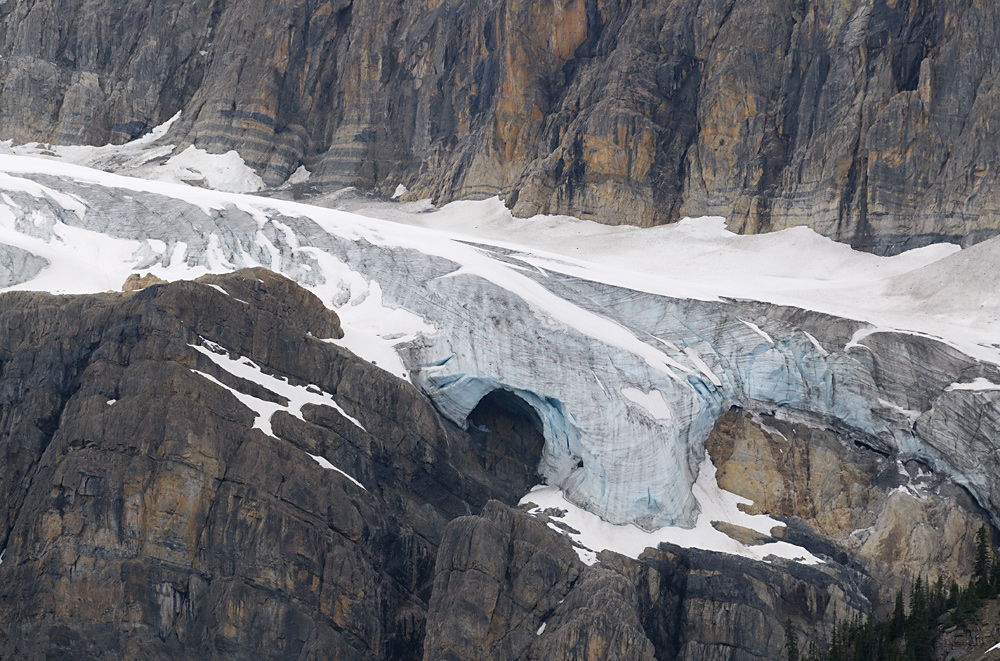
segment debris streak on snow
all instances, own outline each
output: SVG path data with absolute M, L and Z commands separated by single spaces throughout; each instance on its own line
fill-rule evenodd
M 711 383 L 717 387 L 721 387 L 723 383 L 704 361 L 698 353 L 697 351 L 690 347 L 685 347 L 684 351 L 685 355 L 689 358 L 702 374 L 708 378 Z
M 810 341 L 821 355 L 825 357 L 829 355 L 829 353 L 815 337 L 811 334 L 805 331 L 802 331 Z
M 960 390 L 969 391 L 993 391 L 1000 390 L 1000 384 L 995 384 L 984 378 L 980 377 L 968 383 L 954 383 L 945 388 L 947 392 Z
M 769 343 L 774 345 L 774 342 L 770 335 L 763 330 L 757 325 L 751 322 L 741 319 L 740 320 L 742 323 L 759 335 Z

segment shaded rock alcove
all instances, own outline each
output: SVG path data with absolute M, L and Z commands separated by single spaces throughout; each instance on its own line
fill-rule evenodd
M 538 413 L 528 402 L 509 390 L 497 389 L 486 394 L 472 410 L 467 419 L 468 432 L 479 443 L 484 468 L 493 473 L 517 492 L 524 492 L 538 483 L 538 469 L 545 440 L 542 420 Z

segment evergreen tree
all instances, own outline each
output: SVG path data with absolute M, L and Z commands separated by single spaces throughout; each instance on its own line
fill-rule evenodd
M 988 590 L 989 573 L 992 563 L 987 527 L 983 523 L 976 533 L 976 552 L 974 568 L 974 576 L 978 590 L 979 596 L 985 597 Z
M 835 607 L 833 618 L 833 629 L 831 645 L 830 649 L 827 654 L 828 661 L 844 661 L 845 657 L 841 635 L 841 628 L 839 624 L 837 613 Z
M 930 594 L 929 605 L 930 617 L 933 621 L 942 614 L 946 609 L 946 597 L 943 578 L 939 573 L 933 588 Z
M 786 657 L 788 661 L 799 661 L 800 659 L 797 636 L 792 626 L 791 618 L 787 616 L 784 629 Z
M 811 640 L 806 657 L 798 653 L 798 643 L 789 618 L 785 624 L 787 658 L 805 661 L 931 661 L 937 619 L 951 608 L 951 625 L 958 624 L 977 613 L 984 599 L 996 599 L 1000 590 L 1000 559 L 993 553 L 989 543 L 988 531 L 984 525 L 976 535 L 976 557 L 975 574 L 965 589 L 961 588 L 955 580 L 946 591 L 943 577 L 939 573 L 933 585 L 920 576 L 914 580 L 909 595 L 909 612 L 904 606 L 903 590 L 897 591 L 894 607 L 887 620 L 879 621 L 870 615 L 864 619 L 859 612 L 841 622 L 835 610 L 831 643 L 825 654 L 819 653 Z
M 889 626 L 890 635 L 895 639 L 904 633 L 906 620 L 905 615 L 902 588 L 896 592 L 894 609 L 890 619 Z
M 953 580 L 950 587 L 947 601 L 945 606 L 949 609 L 956 608 L 958 599 L 960 592 L 960 588 L 957 582 Z
M 926 588 L 921 577 L 918 577 L 911 588 L 910 612 L 906 622 L 906 657 L 908 661 L 931 661 L 930 627 Z

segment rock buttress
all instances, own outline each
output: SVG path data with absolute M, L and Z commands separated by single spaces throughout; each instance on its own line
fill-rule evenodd
M 491 497 L 514 501 L 519 495 L 482 467 L 487 462 L 464 432 L 441 420 L 415 388 L 322 339 L 342 337 L 338 317 L 298 285 L 261 268 L 152 287 L 138 292 L 75 297 L 13 292 L 0 296 L 0 454 L 6 462 L 0 480 L 0 657 L 181 658 L 311 658 L 408 659 L 420 656 L 437 547 L 447 521 L 479 510 Z M 288 399 L 266 388 L 271 382 L 325 394 L 361 425 L 355 424 L 331 404 L 303 405 L 300 418 L 287 412 Z M 236 396 L 277 405 L 269 435 L 254 426 L 257 415 Z M 261 377 L 241 378 L 223 367 L 252 361 Z M 350 476 L 323 467 L 309 455 L 322 457 Z

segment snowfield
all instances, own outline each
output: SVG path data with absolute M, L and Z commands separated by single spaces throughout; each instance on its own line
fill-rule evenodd
M 612 227 L 565 217 L 513 218 L 498 199 L 456 203 L 437 209 L 424 202 L 401 203 L 346 196 L 316 200 L 348 206 L 350 211 L 244 194 L 262 187 L 235 153 L 218 156 L 161 145 L 162 126 L 149 136 L 120 147 L 5 146 L 0 152 L 0 288 L 82 294 L 119 289 L 129 275 L 140 271 L 174 281 L 256 265 L 281 272 L 309 289 L 340 315 L 346 336 L 337 343 L 421 389 L 444 415 L 460 426 L 482 397 L 497 388 L 513 392 L 537 410 L 547 438 L 539 469 L 546 483 L 524 497 L 539 510 L 561 510 L 585 561 L 606 547 L 633 556 L 661 541 L 766 559 L 774 556 L 814 563 L 821 559 L 782 541 L 746 547 L 711 526 L 719 520 L 766 534 L 781 522 L 739 511 L 740 498 L 719 490 L 703 444 L 718 414 L 734 405 L 808 422 L 833 419 L 890 451 L 914 453 L 969 487 L 980 503 L 997 511 L 990 464 L 966 448 L 968 433 L 944 414 L 965 406 L 997 411 L 1000 392 L 1000 238 L 963 250 L 945 243 L 887 258 L 856 252 L 802 227 L 762 236 L 734 236 L 721 218 L 688 219 L 660 228 Z M 926 343 L 950 354 L 942 382 L 885 385 L 872 365 L 898 359 L 910 342 Z M 334 395 L 297 389 L 264 375 L 254 366 L 196 347 L 220 366 L 288 397 L 291 414 L 314 399 L 336 407 Z M 276 405 L 234 392 L 252 410 L 265 434 Z M 138 177 L 124 177 L 94 167 L 134 172 Z M 339 470 L 321 457 L 313 457 L 323 468 Z

